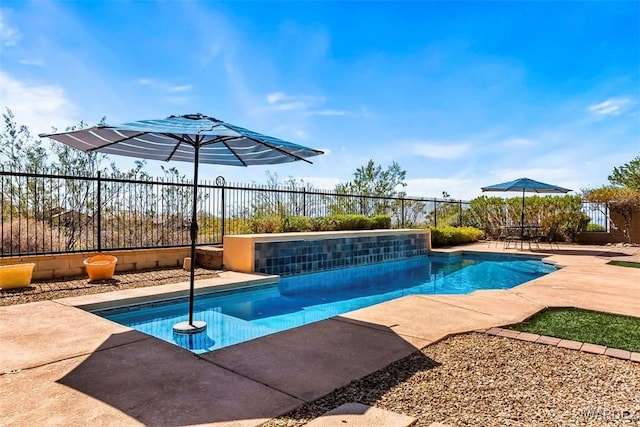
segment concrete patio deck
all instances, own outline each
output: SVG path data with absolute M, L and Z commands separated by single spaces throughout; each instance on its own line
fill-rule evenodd
M 547 260 L 565 266 L 561 270 L 509 290 L 478 291 L 468 295 L 428 296 L 409 296 L 326 320 L 198 356 L 162 341 L 85 312 L 74 306 L 100 303 L 115 297 L 110 294 L 0 307 L 0 425 L 209 425 L 248 426 L 257 425 L 381 368 L 451 334 L 495 327 L 521 321 L 545 307 L 572 306 L 640 317 L 640 270 L 606 265 L 613 258 L 638 261 L 638 248 L 574 246 L 560 246 L 559 250 L 535 249 L 536 253 L 549 255 Z M 447 250 L 506 252 L 501 248 L 481 243 Z M 228 280 L 243 280 L 230 272 Z M 172 285 L 168 293 L 183 285 Z

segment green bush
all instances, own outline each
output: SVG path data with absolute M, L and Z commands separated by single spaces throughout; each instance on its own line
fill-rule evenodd
M 270 233 L 291 232 L 324 231 L 351 230 L 388 229 L 391 227 L 391 217 L 387 215 L 376 215 L 372 217 L 356 214 L 332 215 L 327 217 L 311 218 L 300 216 L 286 216 L 282 217 L 278 215 L 257 216 L 250 219 L 240 228 L 240 232 L 244 234 Z
M 338 229 L 335 220 L 330 217 L 319 217 L 315 218 L 310 218 L 310 231 L 334 231 Z
M 372 223 L 372 229 L 390 229 L 391 227 L 391 216 L 387 215 L 378 214 L 371 217 Z
M 358 214 L 343 214 L 339 215 L 332 215 L 330 218 L 334 220 L 337 226 L 337 230 L 367 230 L 372 228 L 372 220 L 368 217 L 364 215 Z
M 280 216 L 274 215 L 270 215 L 266 216 L 252 217 L 248 224 L 250 233 L 254 234 L 269 233 L 278 233 L 282 231 L 282 220 Z
M 586 231 L 593 232 L 606 232 L 606 228 L 603 226 L 599 224 L 589 223 L 587 226 L 587 227 Z
M 282 224 L 281 228 L 282 232 L 306 232 L 312 230 L 312 224 L 310 219 L 306 217 L 302 216 L 293 216 L 289 217 L 282 217 Z
M 525 223 L 540 224 L 542 234 L 546 235 L 555 230 L 554 240 L 573 241 L 579 232 L 586 230 L 590 218 L 582 211 L 582 197 L 575 195 L 567 195 L 563 196 L 526 196 L 525 201 Z M 521 224 L 522 198 L 518 197 L 505 198 L 481 196 L 470 201 L 470 207 L 465 213 L 466 222 L 484 231 L 488 237 L 495 238 L 499 235 L 501 227 L 508 224 Z
M 463 227 L 441 226 L 436 227 L 430 227 L 431 231 L 431 241 L 433 247 L 440 247 L 475 242 L 481 239 L 484 235 L 483 231 L 473 227 Z

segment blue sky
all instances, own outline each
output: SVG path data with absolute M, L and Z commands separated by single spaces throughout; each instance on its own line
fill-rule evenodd
M 385 168 L 395 160 L 407 171 L 408 194 L 433 198 L 445 191 L 458 200 L 480 196 L 480 187 L 525 176 L 580 191 L 605 184 L 613 169 L 640 155 L 640 1 L 503 2 L 421 1 L 330 2 L 318 1 L 259 2 L 163 1 L 1 1 L 0 6 L 0 106 L 12 108 L 18 122 L 29 126 L 33 134 L 65 128 L 82 120 L 93 125 L 105 115 L 109 124 L 199 112 L 263 133 L 326 151 L 310 165 L 302 163 L 243 168 L 206 165 L 199 170 L 205 180 L 222 175 L 230 182 L 266 182 L 266 171 L 307 180 L 317 188 L 332 189 L 336 183 L 350 180 L 354 171 L 371 159 Z M 122 169 L 132 166 L 131 159 L 112 157 Z M 188 176 L 193 172 L 189 164 L 171 163 Z M 159 174 L 159 163 L 150 163 L 150 173 Z

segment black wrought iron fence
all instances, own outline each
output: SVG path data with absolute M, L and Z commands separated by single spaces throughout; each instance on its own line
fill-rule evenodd
M 149 180 L 106 177 L 100 175 L 93 177 L 67 176 L 6 171 L 0 169 L 0 256 L 66 253 L 90 251 L 177 247 L 188 246 L 191 211 L 192 188 L 190 183 L 159 179 Z M 334 214 L 385 214 L 391 216 L 393 228 L 438 225 L 467 225 L 468 202 L 434 198 L 404 197 L 388 197 L 348 194 L 304 188 L 227 184 L 221 176 L 213 182 L 204 182 L 199 185 L 198 202 L 199 244 L 220 244 L 224 235 L 252 232 L 252 220 L 263 217 L 324 217 Z
M 610 212 L 607 204 L 587 202 L 583 202 L 582 211 L 590 218 L 590 222 L 588 226 L 589 231 L 609 232 L 611 228 Z

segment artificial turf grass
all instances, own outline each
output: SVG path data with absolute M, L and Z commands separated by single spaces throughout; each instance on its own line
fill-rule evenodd
M 636 262 L 622 261 L 613 260 L 608 262 L 609 265 L 620 266 L 625 267 L 636 268 L 640 268 L 640 263 Z
M 531 318 L 519 324 L 511 325 L 511 329 L 559 338 L 601 345 L 608 347 L 636 352 L 640 352 L 640 318 L 619 315 L 574 308 L 554 308 L 542 311 Z

